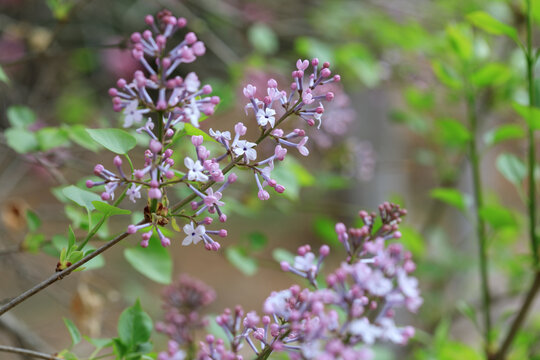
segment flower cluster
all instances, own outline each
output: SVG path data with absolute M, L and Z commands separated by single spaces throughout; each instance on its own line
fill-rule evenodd
M 164 288 L 162 295 L 163 304 L 166 311 L 165 320 L 156 324 L 156 330 L 167 335 L 171 339 L 169 345 L 169 354 L 160 355 L 160 358 L 173 358 L 180 351 L 179 346 L 185 346 L 189 347 L 194 341 L 194 333 L 198 330 L 205 328 L 208 324 L 207 319 L 202 316 L 200 311 L 215 300 L 215 293 L 213 289 L 200 281 L 192 278 L 186 275 L 181 275 L 178 280 L 171 285 Z
M 239 352 L 245 342 L 259 358 L 266 358 L 272 352 L 286 352 L 291 359 L 373 359 L 373 354 L 369 346 L 379 341 L 403 345 L 415 334 L 412 326 L 398 327 L 394 319 L 396 308 L 403 307 L 414 313 L 422 303 L 416 279 L 410 275 L 416 268 L 410 253 L 397 243 L 386 244 L 389 240 L 399 238 L 398 224 L 405 212 L 395 204 L 385 203 L 380 206 L 379 216 L 363 211 L 359 213 L 365 227 L 348 229 L 341 222 L 335 226 L 338 239 L 343 243 L 348 255 L 346 262 L 326 277 L 325 286 L 321 289 L 317 280 L 323 262 L 330 250 L 325 244 L 320 248 L 318 257 L 308 245 L 301 246 L 293 263 L 281 262 L 282 269 L 306 278 L 313 288 L 303 288 L 298 285 L 271 294 L 266 300 L 263 307 L 264 315 L 260 316 L 255 312 L 246 313 L 239 305 L 233 311 L 226 309 L 216 320 L 226 333 L 229 347 L 224 340 L 208 335 L 200 347 L 198 358 L 204 360 L 241 359 Z
M 136 131 L 148 136 L 148 146 L 144 153 L 144 165 L 135 168 L 129 160 L 131 171 L 126 173 L 121 156 L 114 157 L 115 172 L 100 164 L 95 166 L 94 173 L 101 181 L 88 180 L 87 187 L 105 186 L 101 196 L 104 201 L 113 200 L 119 188 L 134 202 L 141 198 L 143 190 L 147 191 L 147 202 L 144 221 L 128 226 L 127 232 L 131 234 L 143 230 L 141 246 L 148 246 L 152 234 L 156 233 L 164 247 L 171 243 L 162 228 L 169 224 L 177 231 L 182 228 L 185 235 L 182 245 L 196 244 L 202 241 L 208 250 L 219 250 L 220 244 L 213 238 L 227 236 L 226 229 L 211 230 L 209 226 L 216 219 L 223 223 L 228 219 L 223 210 L 223 191 L 238 178 L 234 173 L 227 174 L 236 166 L 252 172 L 258 190 L 257 195 L 260 200 L 270 199 L 269 187 L 279 194 L 287 190 L 271 176 L 276 163 L 283 160 L 290 149 L 296 149 L 303 157 L 309 154 L 306 131 L 298 128 L 286 133 L 280 126 L 288 118 L 295 115 L 311 126 L 321 124 L 324 111 L 323 103 L 334 99 L 333 92 L 323 90 L 325 84 L 340 81 L 340 75 L 332 75 L 329 62 L 320 64 L 318 59 L 297 61 L 288 92 L 280 87 L 274 79 L 267 80 L 266 96 L 261 99 L 255 96 L 256 87 L 249 83 L 242 91 L 247 100 L 246 113 L 252 110 L 255 126 L 259 128 L 260 136 L 256 139 L 247 138 L 247 125 L 241 122 L 234 125 L 234 135 L 229 131 L 210 129 L 208 134 L 198 128 L 202 114 L 210 116 L 219 102 L 219 97 L 210 95 L 213 89 L 208 85 L 202 86 L 197 75 L 191 72 L 183 78 L 174 74 L 179 65 L 192 62 L 205 53 L 205 46 L 192 31 L 187 33 L 179 44 L 173 44 L 173 35 L 186 26 L 186 19 L 173 17 L 169 11 L 162 11 L 155 18 L 149 14 L 145 20 L 151 29 L 131 35 L 133 57 L 142 64 L 143 69 L 135 72 L 131 81 L 119 79 L 116 87 L 109 90 L 115 110 L 124 113 L 124 127 L 139 126 Z M 173 185 L 186 186 L 191 194 L 174 205 L 170 206 L 167 191 Z M 189 135 L 194 148 L 193 155 L 175 154 L 175 143 Z M 274 142 L 272 153 L 264 155 L 257 147 L 264 139 Z M 176 218 L 184 218 L 185 224 L 181 227 L 176 224 Z M 183 158 L 183 166 L 174 163 Z

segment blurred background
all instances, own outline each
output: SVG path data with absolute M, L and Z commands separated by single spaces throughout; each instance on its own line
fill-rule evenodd
M 74 224 L 76 234 L 83 236 L 89 225 L 85 210 L 62 196 L 61 189 L 70 184 L 83 185 L 97 161 L 111 166 L 113 157 L 84 137 L 84 128 L 121 126 L 121 115 L 113 112 L 107 91 L 119 77 L 130 78 L 138 66 L 128 51 L 130 33 L 144 29 L 144 16 L 165 8 L 189 21 L 186 27 L 206 43 L 206 56 L 179 69 L 181 76 L 195 70 L 203 83 L 209 83 L 222 100 L 215 115 L 202 124 L 202 128 L 229 129 L 238 121 L 253 121 L 244 115 L 242 89 L 248 82 L 263 90 L 267 79 L 274 76 L 280 84 L 287 84 L 297 58 L 316 58 L 331 62 L 333 71 L 342 75 L 342 82 L 332 87 L 336 100 L 326 108 L 322 130 L 308 129 L 311 157 L 290 159 L 275 172 L 288 191 L 263 203 L 257 200 L 255 185 L 247 177 L 228 192 L 229 235 L 222 243 L 226 250 L 210 254 L 200 246 L 181 247 L 178 233 L 164 257 L 170 260 L 173 280 L 184 272 L 214 287 L 218 299 L 205 310 L 211 315 L 236 304 L 258 311 L 270 291 L 286 288 L 297 279 L 281 272 L 276 259 L 308 242 L 314 249 L 328 242 L 334 251 L 329 264 L 337 264 L 345 255 L 334 235 L 335 222 L 356 223 L 358 209 L 374 211 L 383 200 L 399 203 L 410 211 L 402 228 L 404 245 L 413 252 L 425 303 L 417 316 L 406 319 L 418 328 L 418 335 L 407 349 L 378 348 L 378 359 L 478 359 L 482 344 L 475 322 L 480 300 L 474 218 L 469 206 L 472 198 L 469 163 L 465 154 L 469 137 L 462 82 L 471 81 L 477 90 L 482 171 L 489 213 L 490 254 L 494 260 L 490 275 L 496 313 L 503 315 L 495 327 L 500 332 L 530 277 L 526 269 L 527 250 L 523 198 L 499 166 L 502 150 L 522 159 L 526 147 L 518 133 L 503 143 L 493 136 L 497 126 L 518 121 L 508 103 L 526 99 L 524 60 L 510 40 L 478 33 L 466 24 L 466 14 L 480 9 L 523 31 L 523 2 L 515 0 L 309 0 L 305 1 L 191 0 L 114 1 L 94 0 L 0 0 L 0 129 L 8 131 L 19 126 L 14 118 L 21 119 L 28 134 L 11 141 L 7 132 L 0 145 L 0 273 L 0 301 L 16 295 L 53 273 L 57 261 L 55 243 L 67 235 L 68 224 Z M 70 340 L 61 317 L 71 318 L 84 333 L 94 337 L 115 336 L 118 314 L 138 297 L 155 322 L 163 318 L 160 294 L 170 275 L 147 277 L 131 265 L 141 258 L 125 252 L 138 246 L 136 238 L 122 242 L 93 265 L 97 269 L 72 275 L 0 318 L 0 342 L 54 352 L 69 346 Z M 456 53 L 456 41 L 464 37 L 473 47 L 475 71 L 469 80 L 460 78 Z M 523 336 L 514 349 L 515 359 L 533 358 L 540 344 L 538 336 Z M 122 230 L 132 220 L 116 216 L 100 234 L 95 246 Z M 526 332 L 538 334 L 540 317 L 533 312 Z M 163 348 L 167 338 L 155 335 L 156 348 Z M 125 201 L 136 217 L 142 210 Z M 77 348 L 82 355 L 90 352 L 83 343 Z M 15 106 L 19 110 L 10 117 L 8 108 Z M 2 359 L 18 359 L 2 354 Z

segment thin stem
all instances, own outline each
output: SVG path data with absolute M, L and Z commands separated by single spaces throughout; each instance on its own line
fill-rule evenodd
M 14 298 L 6 304 L 0 307 L 0 316 L 39 292 L 43 290 L 57 281 L 62 279 L 67 276 L 80 267 L 97 256 L 110 248 L 125 238 L 130 234 L 124 232 L 97 249 L 97 250 L 89 254 L 82 259 L 63 270 L 52 275 L 48 278 L 25 292 Z M 144 223 L 141 220 L 137 225 Z
M 507 335 L 504 339 L 502 345 L 493 358 L 496 360 L 504 360 L 510 348 L 515 337 L 524 323 L 528 312 L 537 293 L 540 289 L 540 272 L 538 269 L 539 262 L 538 245 L 538 239 L 536 235 L 536 193 L 534 173 L 535 165 L 535 133 L 530 125 L 528 131 L 528 208 L 530 245 L 534 263 L 535 273 L 535 277 L 516 318 L 514 320 Z M 526 0 L 527 11 L 526 20 L 526 31 L 527 35 L 525 52 L 527 64 L 527 77 L 529 101 L 529 108 L 535 107 L 534 79 L 534 68 L 536 60 L 536 54 L 533 53 L 532 42 L 532 21 L 531 0 Z
M 0 352 L 5 352 L 17 354 L 34 357 L 35 358 L 49 360 L 62 360 L 62 359 L 54 355 L 49 354 L 20 348 L 2 345 L 0 345 Z
M 528 201 L 529 223 L 529 234 L 535 267 L 539 266 L 538 241 L 536 235 L 536 231 L 535 227 L 536 223 L 536 193 L 534 173 L 535 165 L 535 138 L 534 129 L 529 125 L 528 132 Z M 535 96 L 534 91 L 534 75 L 535 55 L 533 54 L 532 43 L 532 18 L 531 4 L 530 0 L 527 0 L 527 48 L 526 52 L 529 105 L 531 108 L 535 106 L 534 101 Z
M 477 123 L 476 102 L 474 90 L 470 84 L 467 90 L 467 111 L 470 130 L 469 153 L 471 163 L 473 180 L 473 188 L 475 203 L 476 231 L 479 244 L 479 258 L 482 298 L 484 314 L 484 336 L 486 344 L 486 354 L 489 354 L 491 341 L 492 326 L 490 304 L 490 292 L 488 274 L 489 262 L 488 264 L 487 244 L 486 229 L 484 220 L 481 216 L 480 212 L 483 206 L 482 183 L 480 169 L 480 162 L 476 140 L 477 130 Z
M 100 221 L 91 229 L 83 241 L 78 247 L 77 250 L 83 250 L 86 245 L 89 241 L 97 232 L 105 222 L 107 220 L 108 216 L 104 215 Z M 112 205 L 116 206 L 122 201 L 125 196 L 127 189 L 127 185 L 126 187 L 122 193 Z
M 294 113 L 293 109 L 302 101 L 298 100 L 294 105 L 279 118 L 275 125 L 273 129 L 268 129 L 265 133 L 264 131 L 254 143 L 258 144 L 263 140 L 270 135 L 271 131 L 279 125 L 289 116 Z M 171 207 L 171 214 L 174 214 L 184 206 L 189 203 L 198 196 L 194 193 L 189 196 L 185 198 L 181 201 Z M 243 158 L 243 156 L 238 156 L 223 168 L 222 173 L 226 174 L 236 166 Z M 212 180 L 205 184 L 200 190 L 204 191 L 211 187 L 216 182 Z
M 492 359 L 495 360 L 501 360 L 505 359 L 507 353 L 515 337 L 519 331 L 523 324 L 526 318 L 528 312 L 531 306 L 536 295 L 540 289 L 540 271 L 537 271 L 533 282 L 525 298 L 517 316 L 516 317 L 513 322 L 508 333 L 504 339 L 502 344 L 500 348 L 497 352 Z

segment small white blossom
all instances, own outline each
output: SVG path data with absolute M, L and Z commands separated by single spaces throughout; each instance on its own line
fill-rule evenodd
M 194 72 L 191 72 L 185 77 L 184 82 L 185 89 L 189 92 L 193 93 L 197 92 L 200 86 L 200 82 L 197 76 Z
M 196 244 L 202 240 L 203 236 L 206 232 L 206 230 L 204 226 L 203 225 L 199 225 L 195 228 L 193 223 L 187 224 L 183 227 L 183 231 L 185 232 L 187 236 L 183 239 L 182 245 L 185 246 L 192 244 Z
M 132 202 L 136 203 L 136 199 L 141 198 L 141 195 L 140 190 L 142 186 L 143 185 L 136 186 L 135 184 L 131 184 L 133 185 L 126 191 L 126 194 Z
M 259 125 L 265 127 L 268 123 L 273 128 L 275 125 L 275 114 L 276 114 L 275 110 L 274 110 L 270 108 L 266 108 L 266 110 L 260 109 L 257 111 L 256 118 Z
M 142 119 L 144 111 L 138 110 L 138 100 L 133 100 L 128 103 L 124 109 L 123 114 L 125 115 L 123 127 L 126 128 L 130 127 L 135 123 L 140 123 Z
M 256 143 L 249 142 L 245 140 L 240 140 L 238 141 L 237 141 L 233 149 L 233 150 L 236 155 L 236 156 L 240 156 L 245 155 L 247 159 L 247 161 L 251 160 L 255 160 L 257 156 L 256 150 L 252 148 L 256 146 Z
M 208 180 L 208 176 L 203 173 L 204 168 L 203 167 L 199 160 L 195 161 L 188 157 L 186 157 L 184 161 L 185 166 L 189 169 L 188 174 L 188 180 L 193 181 L 199 181 L 203 182 Z
M 231 133 L 228 131 L 226 131 L 222 132 L 218 130 L 214 131 L 211 127 L 209 131 L 209 132 L 211 136 L 217 140 L 218 139 L 222 138 L 226 140 L 231 140 Z
M 372 325 L 366 317 L 360 319 L 352 321 L 349 326 L 349 332 L 353 335 L 360 336 L 365 343 L 369 345 L 373 344 L 377 338 L 381 336 L 382 330 L 376 326 Z

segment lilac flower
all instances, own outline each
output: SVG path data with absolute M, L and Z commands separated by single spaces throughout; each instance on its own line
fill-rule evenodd
M 142 186 L 142 185 L 137 186 L 135 185 L 137 184 L 133 183 L 130 188 L 126 191 L 126 195 L 128 196 L 131 201 L 135 203 L 137 198 L 138 199 L 142 197 L 141 196 L 140 190 Z
M 217 140 L 222 139 L 229 140 L 230 142 L 231 138 L 231 133 L 228 131 L 226 131 L 222 132 L 218 130 L 214 131 L 211 127 L 209 131 L 209 132 L 211 136 Z
M 138 109 L 139 104 L 138 100 L 134 100 L 127 103 L 126 107 L 124 109 L 123 114 L 125 115 L 123 128 L 131 127 L 135 123 L 140 123 L 142 120 L 144 114 L 149 112 L 149 109 Z
M 168 351 L 166 352 L 160 352 L 157 359 L 160 360 L 184 360 L 186 357 L 186 353 L 182 350 L 179 349 L 179 345 L 174 340 L 170 340 L 168 344 Z
M 370 345 L 374 343 L 376 339 L 382 335 L 383 331 L 379 327 L 372 325 L 366 317 L 362 318 L 354 321 L 349 324 L 349 329 L 348 329 L 351 334 L 356 336 L 360 336 L 365 343 Z
M 184 239 L 182 243 L 183 246 L 187 246 L 191 244 L 196 244 L 202 240 L 206 232 L 206 230 L 204 226 L 203 225 L 199 225 L 195 227 L 194 226 L 193 222 L 189 223 L 191 224 L 186 224 L 183 228 L 184 233 L 187 235 Z
M 276 114 L 275 110 L 274 110 L 270 108 L 266 108 L 265 110 L 261 109 L 259 109 L 256 115 L 256 117 L 257 121 L 260 126 L 265 127 L 268 123 L 273 128 L 275 124 L 275 114 Z
M 184 80 L 184 84 L 186 91 L 193 93 L 197 92 L 201 84 L 196 73 L 192 72 L 186 76 Z
M 252 149 L 258 144 L 250 142 L 249 142 L 245 140 L 241 140 L 237 141 L 233 148 L 233 150 L 236 156 L 244 156 L 247 162 L 249 162 L 249 160 L 255 160 L 257 156 L 257 153 L 255 149 Z
M 189 171 L 187 177 L 188 175 L 188 180 L 193 181 L 199 181 L 203 182 L 208 180 L 208 176 L 203 173 L 204 169 L 199 160 L 195 161 L 188 157 L 184 158 L 184 163 L 186 167 Z

